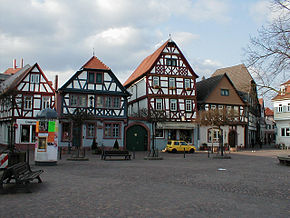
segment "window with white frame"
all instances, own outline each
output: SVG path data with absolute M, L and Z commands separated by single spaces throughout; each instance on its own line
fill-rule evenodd
M 176 87 L 175 78 L 169 78 L 169 88 L 175 88 Z
M 159 87 L 160 85 L 160 80 L 158 76 L 154 76 L 153 79 L 153 87 Z
M 223 137 L 223 133 L 222 130 L 213 128 L 209 129 L 208 130 L 208 143 L 213 143 L 211 142 L 215 143 L 219 142 L 219 138 L 222 137 Z
M 184 82 L 184 88 L 186 89 L 190 89 L 191 88 L 191 84 L 190 79 L 185 79 Z
M 279 104 L 278 108 L 278 112 L 282 112 L 283 110 L 282 104 Z
M 43 96 L 42 99 L 42 109 L 50 108 L 50 96 Z
M 30 82 L 33 83 L 39 83 L 39 74 L 32 73 L 34 74 L 30 74 Z
M 107 138 L 120 138 L 120 124 L 116 123 L 106 123 L 105 125 L 104 132 L 104 136 Z
M 185 110 L 188 112 L 192 111 L 192 100 L 186 100 L 185 103 Z
M 284 137 L 289 137 L 290 135 L 290 127 L 288 128 L 281 128 L 281 136 Z
M 94 138 L 95 136 L 95 124 L 91 123 L 88 123 L 87 126 L 87 138 Z
M 223 110 L 223 105 L 218 105 L 218 109 L 221 110 Z
M 173 111 L 177 111 L 177 99 L 170 99 L 170 110 Z
M 27 110 L 31 110 L 32 108 L 32 96 L 25 96 L 24 99 L 24 109 Z
M 112 131 L 113 129 L 112 136 L 115 138 L 120 136 L 120 124 L 113 124 L 113 128 Z
M 216 109 L 216 105 L 211 105 L 211 109 Z
M 156 99 L 156 106 L 155 104 L 156 110 L 162 110 L 162 99 Z
M 207 103 L 205 106 L 205 111 L 208 111 L 209 109 L 209 105 Z

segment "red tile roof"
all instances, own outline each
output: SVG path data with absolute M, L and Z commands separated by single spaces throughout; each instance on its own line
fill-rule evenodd
M 149 71 L 150 71 L 154 64 L 158 59 L 158 57 L 159 57 L 166 46 L 167 44 L 170 40 L 167 40 L 164 44 L 159 47 L 154 53 L 145 58 L 137 68 L 125 82 L 123 85 L 126 87 L 127 86 L 128 86 L 134 82 L 139 79 L 143 76 Z
M 274 116 L 274 114 L 273 110 L 269 109 L 271 108 L 266 107 L 265 112 L 266 116 Z
M 284 93 L 280 93 L 271 100 L 283 100 L 290 99 L 290 80 L 288 80 L 288 81 L 282 84 L 281 85 L 281 86 L 285 86 L 285 91 Z
M 96 57 L 94 55 L 90 60 L 83 65 L 82 68 L 94 69 L 109 70 L 111 69 L 107 66 L 101 61 Z
M 290 86 L 290 80 L 288 80 L 288 81 L 280 85 L 284 85 L 289 84 Z
M 23 68 L 9 68 L 3 73 L 5 74 L 12 75 L 19 71 L 19 70 Z

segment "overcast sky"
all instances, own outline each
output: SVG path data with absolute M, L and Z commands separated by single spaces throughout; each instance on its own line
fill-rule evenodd
M 22 57 L 25 63 L 32 65 L 37 62 L 50 80 L 54 81 L 54 75 L 58 73 L 60 86 L 83 65 L 93 54 L 110 67 L 119 79 L 123 83 L 140 63 L 146 57 L 156 50 L 159 45 L 168 39 L 170 34 L 188 60 L 197 75 L 208 77 L 218 68 L 240 64 L 244 60 L 243 51 L 249 41 L 249 36 L 257 35 L 257 29 L 268 22 L 274 16 L 269 9 L 269 1 L 259 0 L 134 0 L 0 0 L 0 72 L 4 72 L 7 68 L 12 67 L 12 59 L 17 58 L 18 66 Z

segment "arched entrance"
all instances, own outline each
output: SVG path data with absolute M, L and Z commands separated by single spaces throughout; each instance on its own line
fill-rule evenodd
M 236 131 L 233 130 L 229 132 L 229 137 L 228 135 L 229 141 L 229 146 L 231 147 L 235 147 L 237 144 L 237 135 Z
M 147 151 L 148 143 L 148 133 L 144 126 L 138 125 L 134 125 L 130 127 L 129 127 L 126 132 L 126 149 L 128 150 L 143 151 Z

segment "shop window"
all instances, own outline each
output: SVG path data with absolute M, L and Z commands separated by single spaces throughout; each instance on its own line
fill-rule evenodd
M 71 124 L 69 123 L 62 123 L 62 141 L 70 141 L 71 137 Z
M 164 130 L 162 129 L 155 129 L 155 137 L 158 138 L 164 138 Z
M 30 140 L 30 125 L 22 125 L 21 128 L 22 126 L 21 131 L 21 142 L 25 142 L 28 143 L 30 142 L 29 138 Z

